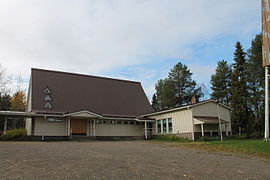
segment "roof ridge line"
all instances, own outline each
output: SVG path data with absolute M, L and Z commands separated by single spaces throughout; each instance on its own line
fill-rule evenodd
M 137 81 L 136 81 L 121 79 L 106 77 L 91 75 L 85 74 L 75 73 L 63 71 L 53 70 L 44 69 L 36 68 L 31 68 L 31 71 L 35 70 L 36 71 L 43 71 L 62 74 L 67 74 L 77 76 L 83 76 L 95 78 L 104 79 L 110 80 L 121 81 L 125 82 L 136 83 L 141 84 L 141 82 Z

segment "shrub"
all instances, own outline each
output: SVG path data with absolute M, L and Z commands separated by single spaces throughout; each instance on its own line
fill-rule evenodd
M 10 140 L 19 140 L 26 136 L 27 136 L 27 132 L 26 129 L 22 128 L 18 128 L 20 129 L 15 129 L 9 130 L 7 131 L 5 136 L 4 137 L 5 139 Z
M 173 135 L 158 135 L 154 137 L 154 139 L 164 141 L 175 141 L 184 142 L 189 141 L 187 139 L 179 136 Z

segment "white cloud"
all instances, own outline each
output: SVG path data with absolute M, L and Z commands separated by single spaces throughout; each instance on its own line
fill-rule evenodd
M 243 37 L 258 29 L 259 24 L 254 14 L 259 13 L 260 3 L 253 0 L 216 0 L 171 0 L 167 1 L 159 0 L 117 0 L 113 1 L 63 0 L 56 0 L 52 1 L 46 0 L 1 0 L 0 5 L 0 63 L 6 68 L 8 72 L 16 75 L 22 74 L 23 78 L 29 78 L 30 67 L 36 67 L 101 75 L 109 72 L 116 68 L 125 67 L 147 63 L 155 63 L 156 59 L 185 58 L 191 62 L 197 53 L 187 45 L 209 41 L 215 36 L 224 35 L 235 35 Z M 153 91 L 153 82 L 150 84 L 141 79 L 147 87 L 149 93 Z M 145 73 L 155 71 L 148 66 L 149 72 L 140 72 Z

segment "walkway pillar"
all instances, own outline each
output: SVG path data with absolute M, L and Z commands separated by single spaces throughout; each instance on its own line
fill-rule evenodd
M 93 132 L 94 140 L 96 138 L 95 125 L 96 120 L 94 118 L 93 123 Z
M 204 137 L 204 127 L 202 123 L 201 125 L 201 129 L 202 137 Z
M 42 137 L 42 141 L 44 141 L 45 131 L 45 126 L 46 120 L 46 116 L 44 116 L 43 128 Z
M 6 135 L 7 125 L 7 116 L 5 116 L 4 127 L 4 135 Z
M 145 139 L 148 139 L 147 134 L 147 122 L 145 120 Z

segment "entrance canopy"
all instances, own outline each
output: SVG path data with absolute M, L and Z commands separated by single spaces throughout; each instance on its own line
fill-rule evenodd
M 36 114 L 31 112 L 27 112 L 13 111 L 0 111 L 0 115 L 3 116 L 18 116 L 27 117 L 31 117 L 36 116 Z
M 194 123 L 195 125 L 202 124 L 218 124 L 219 122 L 219 121 L 218 117 L 208 117 L 198 116 L 194 116 Z M 230 122 L 220 119 L 220 122 L 223 123 L 228 123 Z

